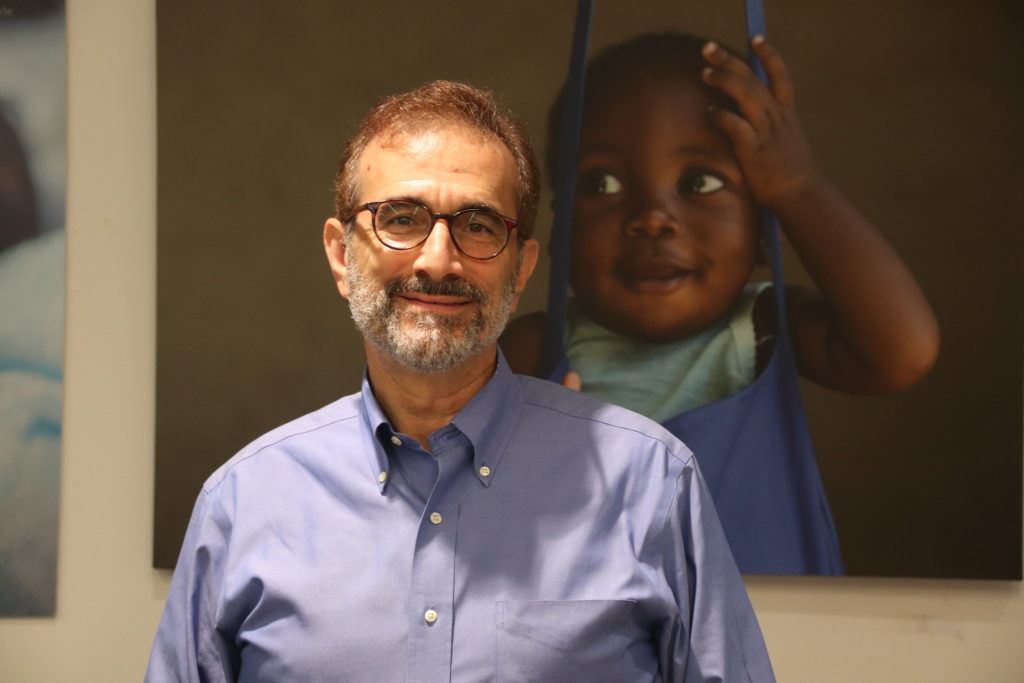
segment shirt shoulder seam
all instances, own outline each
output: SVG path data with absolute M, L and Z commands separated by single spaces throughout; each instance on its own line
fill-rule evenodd
M 546 404 L 534 402 L 528 399 L 524 399 L 523 404 L 557 413 L 566 417 L 590 422 L 625 431 L 631 432 L 661 444 L 667 452 L 680 461 L 685 466 L 690 464 L 694 456 L 692 452 L 685 454 L 680 454 L 665 440 L 657 436 L 635 428 L 624 425 L 601 420 L 591 416 L 585 416 L 567 412 Z
M 202 489 L 204 493 L 211 494 L 222 484 L 231 470 L 266 450 L 292 438 L 315 432 L 319 430 L 339 423 L 358 418 L 360 414 L 356 413 L 348 416 L 338 418 L 303 430 L 290 432 L 273 441 L 257 446 L 252 452 L 246 453 L 244 449 L 218 469 L 204 485 Z M 216 482 L 211 481 L 214 477 L 218 477 Z

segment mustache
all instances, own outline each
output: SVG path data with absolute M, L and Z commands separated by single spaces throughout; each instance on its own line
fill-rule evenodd
M 438 281 L 422 275 L 415 275 L 408 278 L 396 278 L 387 282 L 384 287 L 384 292 L 389 298 L 396 295 L 415 293 L 438 296 L 451 296 L 465 298 L 477 303 L 486 303 L 488 298 L 486 294 L 462 278 L 448 278 Z

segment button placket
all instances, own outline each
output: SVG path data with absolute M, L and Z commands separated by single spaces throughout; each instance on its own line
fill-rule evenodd
M 438 467 L 437 480 L 427 499 L 416 540 L 410 598 L 411 618 L 408 646 L 408 664 L 409 680 L 448 680 L 450 676 L 455 576 L 455 537 L 460 497 L 468 475 L 472 475 L 469 442 L 457 430 L 455 434 L 444 434 L 442 439 L 432 439 L 433 456 Z

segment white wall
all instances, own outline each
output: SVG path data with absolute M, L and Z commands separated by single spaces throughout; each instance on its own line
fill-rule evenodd
M 108 682 L 141 680 L 169 577 L 150 568 L 153 470 L 155 313 L 155 13 L 153 0 L 71 0 L 68 10 L 70 107 L 68 233 L 68 301 L 65 424 L 57 618 L 0 620 L 0 682 Z M 1024 597 L 1020 583 L 845 579 L 751 579 L 750 588 L 780 680 L 792 682 L 929 681 L 1024 681 Z

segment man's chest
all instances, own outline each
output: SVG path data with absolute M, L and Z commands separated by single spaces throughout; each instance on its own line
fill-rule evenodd
M 434 487 L 425 499 L 394 474 L 384 495 L 355 511 L 342 506 L 333 520 L 274 521 L 275 533 L 262 535 L 262 543 L 233 565 L 232 591 L 224 597 L 223 623 L 241 647 L 240 680 L 455 681 L 500 680 L 654 680 L 658 670 L 656 640 L 665 615 L 659 592 L 636 557 L 621 509 L 579 489 L 552 496 L 518 486 L 480 486 L 471 473 Z

